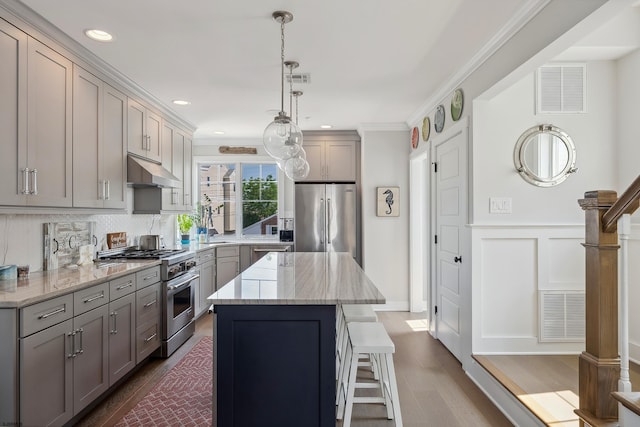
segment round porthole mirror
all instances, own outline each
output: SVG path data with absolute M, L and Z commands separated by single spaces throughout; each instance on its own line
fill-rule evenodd
M 552 125 L 539 125 L 526 130 L 521 136 L 516 143 L 514 151 L 514 162 L 517 170 L 524 180 L 534 185 L 542 187 L 551 187 L 563 182 L 570 174 L 576 172 L 575 163 L 575 146 L 570 136 L 560 128 Z

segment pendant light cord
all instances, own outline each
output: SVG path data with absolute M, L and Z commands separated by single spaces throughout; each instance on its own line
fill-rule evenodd
M 284 113 L 284 45 L 285 41 L 284 37 L 284 33 L 285 19 L 281 17 L 281 113 L 285 114 Z

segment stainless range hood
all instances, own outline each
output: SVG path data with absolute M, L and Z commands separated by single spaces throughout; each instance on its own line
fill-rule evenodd
M 169 187 L 173 188 L 181 186 L 181 181 L 160 164 L 151 162 L 128 154 L 127 177 L 127 182 L 135 187 L 139 186 L 148 187 Z

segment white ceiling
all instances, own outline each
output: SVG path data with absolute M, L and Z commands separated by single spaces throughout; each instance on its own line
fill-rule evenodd
M 452 76 L 460 75 L 471 59 L 522 19 L 522 14 L 542 1 L 538 0 L 411 0 L 392 1 L 230 0 L 21 0 L 28 6 L 156 97 L 197 127 L 195 138 L 256 140 L 280 108 L 280 25 L 270 18 L 274 10 L 289 10 L 295 19 L 285 26 L 285 59 L 298 61 L 301 67 L 293 72 L 311 74 L 311 84 L 294 86 L 305 93 L 299 99 L 300 125 L 303 130 L 319 129 L 321 124 L 332 124 L 334 129 L 355 129 L 364 124 L 403 123 L 425 106 L 423 102 L 452 83 Z M 116 39 L 110 43 L 98 43 L 85 37 L 82 32 L 90 27 L 110 31 Z M 187 99 L 192 105 L 179 107 L 170 104 L 173 99 Z M 288 93 L 285 97 L 285 111 L 289 111 Z

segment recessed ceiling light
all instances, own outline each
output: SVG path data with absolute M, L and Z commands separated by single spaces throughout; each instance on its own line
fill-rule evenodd
M 213 133 L 216 135 L 223 135 L 226 133 L 223 131 L 214 131 Z
M 320 125 L 320 128 L 325 129 L 331 129 L 332 127 L 332 125 L 324 124 L 326 125 Z
M 94 40 L 103 42 L 107 42 L 112 41 L 113 37 L 112 35 L 105 31 L 96 29 L 89 29 L 84 32 L 86 36 Z
M 182 106 L 190 105 L 191 103 L 191 102 L 184 100 L 172 100 L 173 104 L 177 105 Z

